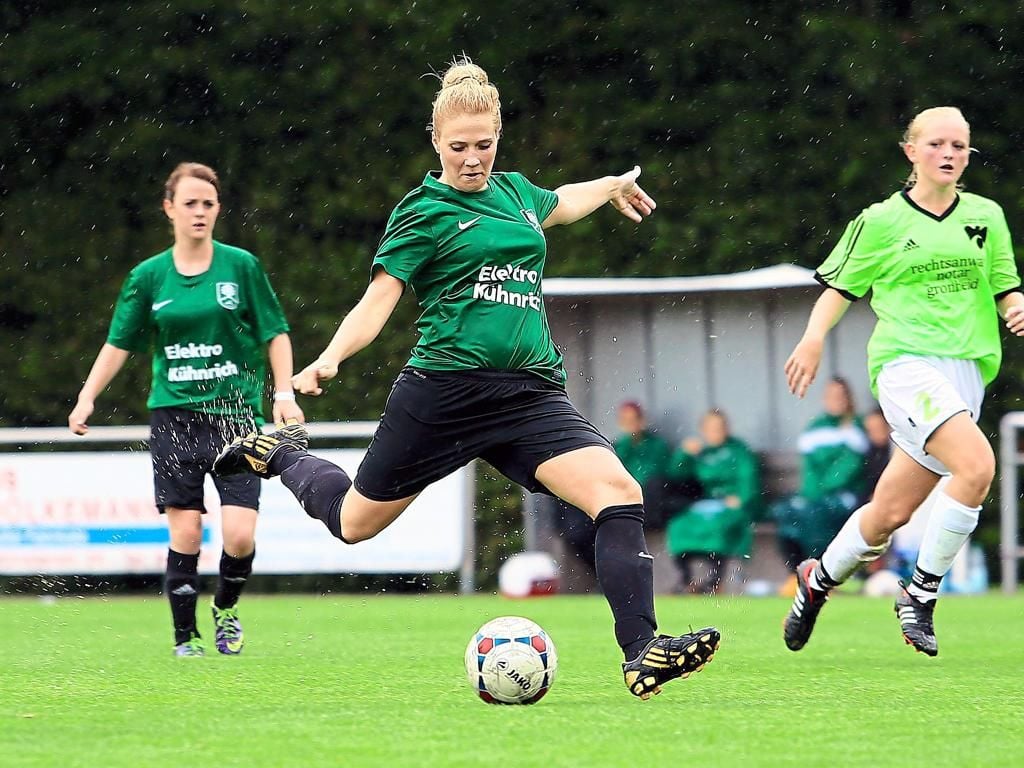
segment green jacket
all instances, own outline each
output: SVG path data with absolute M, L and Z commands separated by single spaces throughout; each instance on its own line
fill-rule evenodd
M 703 486 L 705 498 L 691 505 L 672 518 L 667 529 L 667 547 L 672 555 L 690 552 L 715 553 L 726 556 L 742 556 L 750 553 L 753 539 L 752 524 L 760 503 L 760 487 L 758 458 L 744 442 L 730 436 L 721 446 L 704 448 L 698 455 L 692 456 L 681 449 L 676 451 L 672 460 L 670 474 L 675 480 L 695 476 Z M 739 508 L 728 508 L 723 501 L 727 496 L 737 496 L 741 502 Z
M 822 414 L 811 421 L 803 433 L 798 438 L 797 445 L 802 461 L 802 479 L 800 495 L 812 502 L 818 501 L 829 495 L 842 492 L 849 492 L 859 497 L 865 492 L 864 463 L 869 444 L 859 416 L 843 424 L 838 417 Z
M 614 450 L 627 470 L 640 485 L 644 486 L 652 477 L 663 476 L 668 468 L 671 450 L 667 442 L 650 432 L 646 431 L 640 434 L 636 440 L 630 435 L 622 435 L 614 444 Z

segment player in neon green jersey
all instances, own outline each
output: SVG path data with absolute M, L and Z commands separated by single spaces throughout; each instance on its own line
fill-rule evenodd
M 995 472 L 994 453 L 977 424 L 985 387 L 997 374 L 1001 358 L 999 315 L 1013 335 L 1024 335 L 1024 301 L 1006 221 L 998 204 L 983 197 L 959 191 L 959 180 L 969 161 L 971 130 L 957 108 L 943 107 L 924 110 L 911 121 L 902 145 L 913 170 L 905 189 L 866 209 L 849 227 L 816 274 L 826 289 L 812 311 L 805 334 L 784 366 L 791 391 L 802 398 L 816 375 L 826 335 L 851 303 L 870 292 L 877 323 L 867 348 L 871 384 L 889 424 L 896 447 L 870 502 L 856 510 L 820 557 L 799 564 L 798 590 L 783 629 L 787 647 L 797 651 L 805 645 L 830 590 L 853 574 L 857 568 L 883 554 L 894 531 L 905 524 L 946 475 L 949 482 L 935 493 L 913 577 L 894 605 L 906 641 L 928 656 L 938 654 L 932 615 L 940 582 L 976 525 Z
M 542 275 L 546 253 L 545 227 L 576 222 L 608 202 L 636 223 L 653 211 L 656 203 L 635 183 L 640 170 L 546 191 L 517 173 L 492 171 L 502 127 L 498 92 L 481 68 L 462 60 L 446 71 L 433 106 L 432 139 L 443 169 L 432 173 L 395 208 L 374 259 L 370 286 L 319 359 L 294 378 L 297 391 L 320 395 L 322 382 L 335 377 L 339 364 L 367 346 L 383 328 L 407 286 L 413 288 L 423 311 L 418 323 L 420 339 L 392 391 L 379 426 L 353 483 L 341 469 L 309 453 L 288 434 L 276 433 L 271 447 L 255 433 L 226 447 L 214 469 L 219 472 L 257 471 L 264 476 L 279 475 L 310 516 L 320 519 L 335 537 L 352 544 L 375 536 L 397 518 L 426 486 L 476 458 L 481 458 L 530 491 L 550 493 L 587 512 L 596 522 L 595 557 L 598 577 L 613 614 L 616 639 L 626 659 L 622 672 L 629 691 L 646 700 L 664 683 L 701 669 L 717 648 L 720 634 L 712 628 L 677 637 L 655 636 L 652 559 L 644 544 L 642 492 L 599 431 L 578 413 L 565 394 L 563 361 L 551 339 L 543 304 Z
M 174 170 L 165 186 L 164 210 L 174 229 L 174 246 L 134 267 L 125 282 L 112 319 L 109 335 L 95 362 L 68 420 L 70 429 L 84 435 L 97 398 L 133 353 L 152 353 L 152 385 L 147 404 L 151 412 L 151 447 L 157 507 L 166 515 L 170 531 L 165 590 L 171 605 L 177 656 L 203 655 L 195 617 L 199 585 L 197 567 L 202 534 L 203 482 L 222 443 L 261 424 L 266 355 L 270 360 L 276 391 L 273 410 L 275 422 L 303 419 L 291 386 L 292 356 L 287 323 L 263 269 L 249 252 L 212 240 L 219 207 L 219 182 L 212 168 L 194 163 L 183 163 Z M 255 530 L 260 489 L 256 477 L 214 479 L 220 496 L 224 547 L 220 563 L 220 577 L 212 608 L 218 651 L 227 654 L 239 654 L 244 640 L 235 605 L 253 566 Z

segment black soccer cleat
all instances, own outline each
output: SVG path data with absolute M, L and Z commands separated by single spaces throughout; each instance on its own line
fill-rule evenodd
M 676 637 L 661 635 L 651 640 L 637 658 L 622 665 L 625 683 L 632 694 L 644 700 L 661 692 L 661 685 L 676 678 L 685 678 L 701 669 L 711 661 L 720 644 L 721 635 L 717 629 L 709 627 L 697 632 Z
M 811 558 L 800 563 L 796 569 L 797 587 L 793 602 L 784 621 L 784 638 L 787 648 L 793 651 L 799 651 L 806 645 L 814 628 L 819 612 L 828 599 L 828 592 L 815 589 L 809 585 L 809 577 L 818 564 L 818 560 Z
M 296 450 L 306 450 L 308 446 L 308 433 L 304 425 L 294 421 L 266 435 L 259 431 L 254 431 L 242 437 L 237 438 L 223 448 L 213 465 L 213 475 L 226 476 L 249 472 L 265 479 L 275 476 L 269 467 L 270 460 L 281 451 Z
M 924 602 L 920 601 L 906 590 L 904 584 L 904 589 L 895 601 L 894 610 L 899 620 L 903 636 L 907 644 L 913 646 L 916 651 L 934 657 L 938 655 L 937 640 L 935 636 L 933 618 L 935 600 Z

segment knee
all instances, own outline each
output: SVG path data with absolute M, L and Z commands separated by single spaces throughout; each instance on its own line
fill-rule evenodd
M 380 532 L 376 527 L 356 521 L 349 522 L 342 518 L 340 527 L 341 533 L 341 538 L 345 543 L 352 544 L 356 544 L 373 538 Z
M 170 533 L 171 547 L 176 551 L 184 554 L 198 552 L 202 542 L 202 523 L 200 519 L 194 521 L 180 522 L 172 526 Z
M 609 478 L 606 482 L 611 496 L 617 500 L 612 503 L 623 504 L 639 504 L 643 503 L 643 491 L 641 485 L 627 472 L 623 471 Z
M 965 485 L 971 494 L 975 496 L 979 503 L 987 496 L 995 475 L 995 458 L 991 448 L 986 445 L 987 450 L 975 452 L 959 461 L 953 470 L 953 474 L 959 482 Z
M 911 518 L 918 507 L 902 498 L 894 497 L 876 497 L 871 500 L 870 513 L 874 527 L 890 534 L 905 525 Z
M 233 557 L 244 557 L 251 553 L 254 549 L 254 537 L 253 532 L 246 530 L 223 530 L 223 548 L 226 553 Z

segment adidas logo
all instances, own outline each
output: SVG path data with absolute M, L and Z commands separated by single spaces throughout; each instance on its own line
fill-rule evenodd
M 173 594 L 181 596 L 193 595 L 198 594 L 196 589 L 192 585 L 188 584 L 185 584 L 171 591 L 172 595 Z
M 903 247 L 903 252 L 911 251 L 920 247 L 918 245 L 912 238 L 907 240 Z
M 265 473 L 268 471 L 268 467 L 267 463 L 248 455 L 243 456 L 256 473 Z

